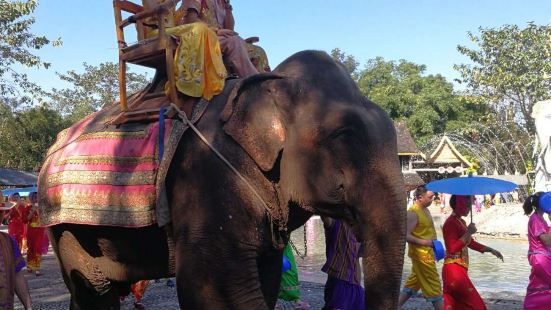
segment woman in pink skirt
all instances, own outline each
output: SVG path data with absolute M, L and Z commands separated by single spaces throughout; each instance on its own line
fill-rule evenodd
M 542 204 L 540 198 L 544 195 L 541 191 L 528 197 L 523 205 L 524 213 L 530 216 L 528 224 L 528 239 L 529 243 L 528 260 L 532 268 L 527 289 L 527 292 L 524 303 L 524 309 L 531 309 L 535 310 L 551 308 L 551 234 L 550 229 L 543 216 L 545 212 L 549 214 L 551 210 L 546 210 Z

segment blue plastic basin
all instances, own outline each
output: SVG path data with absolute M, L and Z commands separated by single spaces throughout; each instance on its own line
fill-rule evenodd
M 432 241 L 433 245 L 433 248 L 436 260 L 437 262 L 445 257 L 445 250 L 443 244 L 438 240 L 434 240 Z

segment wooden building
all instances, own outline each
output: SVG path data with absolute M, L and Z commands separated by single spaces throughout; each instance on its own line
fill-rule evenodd
M 417 171 L 422 178 L 428 183 L 432 180 L 459 176 L 463 174 L 466 169 L 474 167 L 473 166 L 464 155 L 460 153 L 448 137 L 444 135 L 435 149 L 429 155 L 421 154 L 422 159 L 412 162 L 415 166 L 413 170 Z
M 413 162 L 415 158 L 420 156 L 421 154 L 404 122 L 395 122 L 394 124 L 397 136 L 398 155 L 401 166 L 405 184 L 407 190 L 411 190 L 420 185 L 426 184 L 423 180 L 413 168 Z

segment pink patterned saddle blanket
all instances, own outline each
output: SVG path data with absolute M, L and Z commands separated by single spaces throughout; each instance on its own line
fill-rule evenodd
M 42 226 L 49 226 L 62 223 L 132 227 L 142 227 L 158 223 L 156 207 L 161 197 L 160 192 L 164 193 L 164 179 L 179 140 L 185 129 L 181 121 L 168 119 L 164 121 L 164 129 L 159 122 L 144 124 L 126 124 L 119 127 L 105 125 L 101 111 L 93 114 L 59 134 L 55 143 L 49 150 L 46 159 L 39 176 L 39 204 L 42 208 L 40 216 Z

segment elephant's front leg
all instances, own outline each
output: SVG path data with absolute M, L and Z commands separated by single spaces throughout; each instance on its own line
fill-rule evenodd
M 213 242 L 211 238 L 208 243 L 206 239 L 199 243 L 187 244 L 180 242 L 176 242 L 176 277 L 179 302 L 181 309 L 268 309 L 262 290 L 259 274 L 258 261 L 258 253 L 256 249 L 232 248 L 224 242 Z
M 273 250 L 268 253 L 263 254 L 259 259 L 259 268 L 258 266 L 259 271 L 262 293 L 263 291 L 264 298 L 269 308 L 269 309 L 273 309 L 277 301 L 281 281 L 282 259 L 282 251 Z

